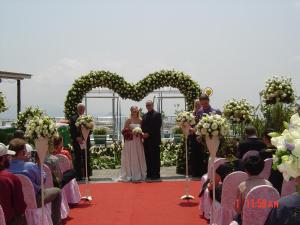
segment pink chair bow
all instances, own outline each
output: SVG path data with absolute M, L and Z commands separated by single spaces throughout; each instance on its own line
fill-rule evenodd
M 272 158 L 267 158 L 269 159 L 265 159 L 264 162 L 264 167 L 263 171 L 259 174 L 259 176 L 267 180 L 269 179 L 271 173 L 273 160 Z
M 280 196 L 277 190 L 271 186 L 267 185 L 263 185 L 255 187 L 247 194 L 243 208 L 243 215 L 242 217 L 243 225 L 264 225 L 265 222 L 271 209 L 271 204 L 275 206 L 275 205 L 279 203 L 277 201 L 279 200 Z
M 6 225 L 6 223 L 4 214 L 1 204 L 0 206 L 0 225 Z
M 247 179 L 248 175 L 244 172 L 238 171 L 232 173 L 225 177 L 222 187 L 221 204 L 221 209 L 217 211 L 216 216 L 219 220 L 216 221 L 218 225 L 227 225 L 231 222 L 233 217 L 236 213 L 234 208 L 235 200 L 236 202 L 237 191 L 239 184 Z
M 286 181 L 284 180 L 282 185 L 281 196 L 282 197 L 289 195 L 295 192 L 296 192 L 296 186 L 299 181 L 300 183 L 300 177 L 298 177 L 298 178 L 290 180 L 291 181 Z
M 34 188 L 29 178 L 23 175 L 17 174 L 18 177 L 22 185 L 22 189 L 24 194 L 24 199 L 27 206 L 26 211 L 25 209 L 25 214 L 27 222 L 28 225 L 40 225 L 42 220 L 42 210 L 41 208 L 37 208 L 36 199 Z M 45 217 L 44 224 L 47 225 L 53 225 L 51 217 L 51 214 L 49 210 L 47 210 L 47 204 L 45 208 Z
M 255 150 L 250 150 L 248 151 L 243 155 L 242 160 L 245 160 L 247 157 L 252 156 L 259 156 L 259 152 Z
M 78 183 L 77 183 L 76 179 L 72 179 L 69 183 L 64 186 L 63 191 L 69 204 L 75 204 L 79 203 L 81 199 L 81 195 Z M 57 155 L 56 155 L 59 159 L 59 166 L 61 170 L 62 174 L 63 173 L 68 170 L 72 168 L 71 167 L 69 160 L 65 155 L 59 154 Z
M 70 211 L 70 209 L 65 195 L 62 190 L 61 193 L 62 200 L 61 205 L 61 219 L 63 219 L 67 218 Z M 44 170 L 46 174 L 46 182 L 45 184 L 46 188 L 50 188 L 53 187 L 53 181 L 52 174 L 50 168 L 46 165 L 44 165 Z M 51 203 L 49 203 L 48 207 L 51 212 Z

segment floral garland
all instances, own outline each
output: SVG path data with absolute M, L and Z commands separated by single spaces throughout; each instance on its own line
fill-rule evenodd
M 0 113 L 4 112 L 8 109 L 5 102 L 5 97 L 1 91 L 0 94 Z
M 291 78 L 289 78 L 273 76 L 274 77 L 270 78 L 266 81 L 265 88 L 261 93 L 261 95 L 263 99 L 266 104 L 275 104 L 276 102 L 280 102 L 289 104 L 294 102 L 295 100 L 295 95 L 291 80 Z
M 291 178 L 296 178 L 300 176 L 300 118 L 298 112 L 291 117 L 289 124 L 285 123 L 286 129 L 280 134 L 276 133 L 272 133 L 269 135 L 273 136 L 271 140 L 272 144 L 277 147 L 276 153 L 273 156 L 273 168 L 279 170 L 283 175 L 284 179 L 288 181 Z
M 239 100 L 233 99 L 227 103 L 225 104 L 223 109 L 223 113 L 226 118 L 233 123 L 243 123 L 241 122 L 250 123 L 253 119 L 254 111 L 254 107 L 248 103 L 246 99 Z
M 65 117 L 69 118 L 76 113 L 76 105 L 81 102 L 85 94 L 94 88 L 99 87 L 106 87 L 119 94 L 124 99 L 131 99 L 135 101 L 140 101 L 156 89 L 168 86 L 179 89 L 179 90 L 186 98 L 189 110 L 192 110 L 194 100 L 200 96 L 201 92 L 200 86 L 196 82 L 192 80 L 190 76 L 182 72 L 164 70 L 150 74 L 145 78 L 134 85 L 129 83 L 122 77 L 114 73 L 106 71 L 91 71 L 89 74 L 82 76 L 74 82 L 65 99 Z
M 24 112 L 20 112 L 18 115 L 17 120 L 17 129 L 19 129 L 25 131 L 26 129 L 26 125 L 29 121 L 30 120 L 34 118 L 35 116 L 40 117 L 43 115 L 43 111 L 41 109 L 37 108 L 27 107 Z

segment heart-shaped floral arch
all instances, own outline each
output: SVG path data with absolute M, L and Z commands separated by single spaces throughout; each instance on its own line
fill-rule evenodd
M 65 102 L 65 116 L 68 118 L 75 114 L 77 104 L 81 102 L 85 94 L 97 87 L 105 87 L 119 94 L 124 99 L 131 99 L 135 101 L 140 101 L 156 89 L 163 87 L 170 87 L 177 88 L 185 97 L 190 111 L 193 107 L 193 101 L 201 95 L 201 89 L 197 82 L 193 81 L 190 76 L 184 73 L 171 70 L 161 70 L 163 71 L 155 72 L 150 74 L 142 80 L 135 84 L 130 84 L 122 77 L 114 73 L 107 71 L 92 71 L 88 74 L 82 76 L 74 82 L 71 88 L 68 92 Z

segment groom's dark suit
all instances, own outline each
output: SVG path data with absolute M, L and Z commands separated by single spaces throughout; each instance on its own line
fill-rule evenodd
M 155 179 L 159 179 L 160 177 L 160 151 L 161 137 L 161 133 L 162 117 L 160 113 L 153 110 L 147 113 L 143 116 L 142 125 L 142 129 L 144 133 L 148 133 L 149 137 L 148 138 L 144 140 L 144 145 L 145 153 L 147 168 L 147 178 Z

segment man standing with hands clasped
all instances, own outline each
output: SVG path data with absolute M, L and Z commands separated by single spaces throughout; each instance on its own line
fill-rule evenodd
M 155 111 L 153 103 L 150 99 L 146 103 L 146 107 L 148 112 L 143 116 L 142 125 L 142 129 L 144 133 L 144 146 L 147 168 L 147 181 L 160 181 L 160 153 L 161 135 L 162 117 L 160 113 Z
M 81 181 L 85 175 L 86 174 L 85 169 L 85 153 L 86 149 L 84 149 L 85 147 L 84 143 L 85 144 L 80 128 L 76 127 L 76 122 L 79 117 L 79 116 L 84 115 L 85 111 L 85 105 L 81 103 L 80 102 L 77 106 L 77 110 L 76 114 L 71 117 L 69 122 L 70 128 L 70 132 L 72 140 L 72 143 L 74 151 L 74 158 L 75 156 L 74 164 L 74 168 L 76 172 L 76 180 Z M 90 136 L 88 136 L 87 145 L 87 155 L 88 173 L 88 177 L 92 176 L 92 172 L 90 164 L 90 154 L 89 150 L 90 146 Z

